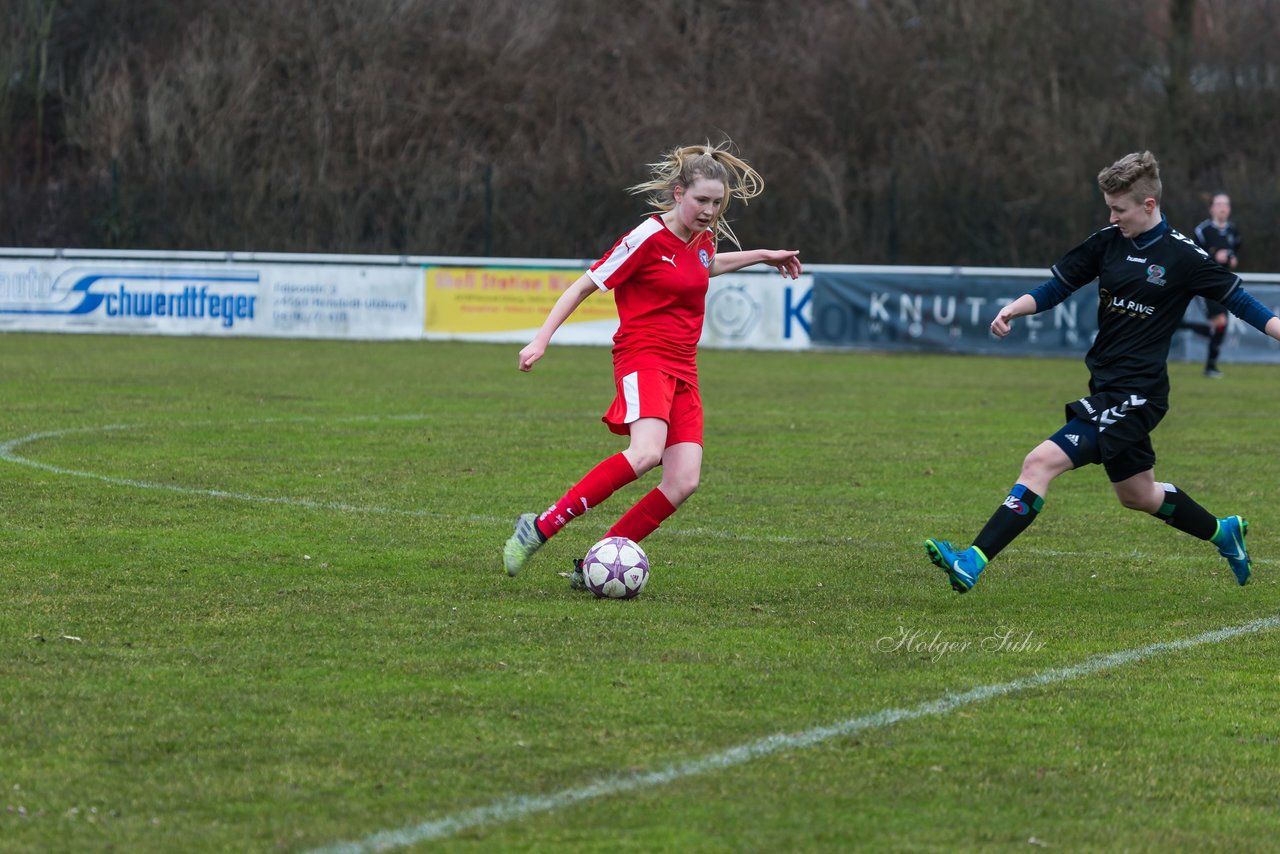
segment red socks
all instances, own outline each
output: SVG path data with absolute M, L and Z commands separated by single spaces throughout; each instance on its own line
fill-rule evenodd
M 630 463 L 622 453 L 617 453 L 603 461 L 590 471 L 559 500 L 548 508 L 537 520 L 536 525 L 544 537 L 550 538 L 570 521 L 603 502 L 617 490 L 638 478 Z
M 628 538 L 638 543 L 658 528 L 663 521 L 675 512 L 676 508 L 658 488 L 654 488 L 621 517 L 607 533 L 607 537 L 619 536 Z
M 536 526 L 545 539 L 553 536 L 570 521 L 603 502 L 619 489 L 636 480 L 637 476 L 630 463 L 621 452 L 604 460 L 591 470 L 560 499 L 549 507 L 536 521 Z M 657 487 L 643 497 L 614 524 L 605 536 L 621 536 L 639 542 L 659 527 L 661 523 L 675 512 L 676 508 Z

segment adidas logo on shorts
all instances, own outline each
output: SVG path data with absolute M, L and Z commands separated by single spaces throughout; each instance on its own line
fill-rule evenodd
M 1078 447 L 1080 439 L 1078 435 L 1074 434 L 1066 434 L 1065 438 L 1073 444 L 1073 445 Z

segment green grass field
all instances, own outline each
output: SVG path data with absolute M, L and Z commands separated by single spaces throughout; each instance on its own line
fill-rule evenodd
M 1007 493 L 1025 452 L 1059 426 L 1062 403 L 1083 393 L 1087 373 L 1078 361 L 818 353 L 705 352 L 700 363 L 708 433 L 702 490 L 645 544 L 655 569 L 646 592 L 633 602 L 594 601 L 559 576 L 656 479 L 655 472 L 566 529 L 514 580 L 499 570 L 500 549 L 518 512 L 542 509 L 595 462 L 622 447 L 597 420 L 613 392 L 607 349 L 554 347 L 530 376 L 516 371 L 516 346 L 2 335 L 0 354 L 0 852 L 78 852 L 374 850 L 382 842 L 419 850 L 732 851 L 1273 850 L 1280 833 L 1277 795 L 1279 614 L 1275 367 L 1231 365 L 1225 381 L 1204 381 L 1196 365 L 1173 365 L 1173 410 L 1155 434 L 1158 478 L 1176 483 L 1216 514 L 1248 517 L 1255 582 L 1240 589 L 1213 547 L 1119 506 L 1097 466 L 1059 480 L 1038 522 L 991 565 L 973 593 L 957 597 L 920 547 L 926 535 L 968 542 Z M 1100 657 L 1260 621 L 1261 628 L 1104 666 Z M 783 736 L 749 761 L 733 750 Z M 1093 661 L 1073 676 L 1018 682 Z M 923 703 L 969 697 L 929 712 Z

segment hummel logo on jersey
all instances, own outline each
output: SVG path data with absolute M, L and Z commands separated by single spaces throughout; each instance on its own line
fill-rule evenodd
M 1066 434 L 1065 438 L 1072 443 L 1072 445 L 1078 447 L 1080 439 L 1079 435 L 1073 434 Z
M 660 256 L 661 260 L 668 262 L 674 267 L 676 267 L 676 258 L 674 254 L 671 256 Z
M 1146 259 L 1132 256 L 1127 256 L 1125 260 L 1130 262 L 1141 263 L 1146 263 Z

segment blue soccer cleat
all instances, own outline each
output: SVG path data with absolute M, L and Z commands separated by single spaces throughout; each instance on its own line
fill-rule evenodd
M 952 587 L 955 591 L 962 594 L 970 590 L 977 583 L 979 575 L 988 562 L 980 550 L 974 546 L 962 551 L 956 551 L 949 541 L 943 540 L 926 539 L 924 545 L 932 562 L 947 573 Z
M 1218 520 L 1218 530 L 1210 540 L 1218 549 L 1220 554 L 1226 558 L 1240 586 L 1248 583 L 1251 573 L 1251 563 L 1245 543 L 1248 525 L 1247 521 L 1236 515 Z

